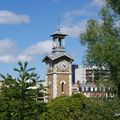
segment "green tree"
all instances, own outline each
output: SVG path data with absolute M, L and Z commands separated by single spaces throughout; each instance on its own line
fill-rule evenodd
M 120 97 L 120 30 L 118 24 L 116 24 L 116 20 L 114 16 L 114 13 L 111 11 L 112 10 L 106 7 L 105 7 L 101 10 L 100 14 L 101 20 L 96 20 L 92 19 L 88 20 L 87 27 L 85 32 L 81 34 L 81 43 L 82 43 L 88 46 L 88 48 L 87 59 L 90 64 L 93 64 L 99 66 L 101 69 L 103 65 L 104 66 L 110 69 L 111 75 L 111 79 L 114 84 L 116 87 L 117 91 L 117 95 Z
M 120 104 L 117 104 L 117 108 L 115 105 L 114 107 L 115 103 L 114 101 L 110 101 L 95 99 L 86 98 L 86 97 L 80 94 L 75 94 L 69 97 L 62 97 L 54 99 L 52 102 L 48 103 L 47 107 L 47 111 L 43 113 L 42 117 L 40 118 L 43 120 L 107 120 L 107 119 L 111 120 L 115 120 L 115 110 L 117 109 L 119 110 Z M 119 111 L 117 112 L 119 113 Z
M 39 120 L 41 112 L 43 112 L 45 108 L 45 104 L 38 101 L 37 102 L 37 98 L 41 97 L 45 94 L 41 91 L 44 89 L 42 85 L 40 83 L 40 86 L 35 89 L 32 89 L 31 87 L 36 85 L 37 82 L 39 82 L 39 76 L 34 72 L 35 68 L 32 68 L 28 69 L 27 66 L 28 63 L 26 61 L 23 65 L 20 61 L 18 64 L 19 65 L 19 69 L 15 68 L 13 69 L 18 73 L 18 77 L 16 78 L 15 78 L 10 75 L 9 74 L 5 76 L 5 75 L 0 74 L 3 80 L 3 85 L 1 90 L 0 103 L 1 104 L 0 109 L 0 119 L 3 120 L 32 120 L 34 119 Z
M 106 0 L 106 1 L 109 5 L 116 13 L 120 14 L 120 0 Z

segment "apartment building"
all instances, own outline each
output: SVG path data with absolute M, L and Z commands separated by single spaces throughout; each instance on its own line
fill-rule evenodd
M 73 75 L 74 73 L 74 78 L 72 78 L 72 81 L 74 81 L 73 84 L 78 82 L 79 81 L 81 83 L 86 83 L 84 84 L 89 83 L 94 83 L 95 81 L 100 79 L 101 78 L 105 79 L 105 80 L 109 78 L 110 74 L 109 69 L 108 69 L 104 67 L 100 68 L 96 66 L 85 66 L 75 67 L 75 65 L 71 66 L 75 69 L 72 69 Z

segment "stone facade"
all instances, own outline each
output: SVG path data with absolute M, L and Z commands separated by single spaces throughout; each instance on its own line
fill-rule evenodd
M 62 75 L 58 75 L 57 79 L 58 85 L 57 83 L 58 87 L 57 85 L 58 91 L 58 96 L 69 96 L 69 75 L 68 74 L 64 74 Z M 62 92 L 62 81 L 64 83 L 63 90 Z
M 49 99 L 52 99 L 53 97 L 53 75 L 47 75 L 48 82 L 47 80 L 48 84 L 47 82 L 48 86 L 48 95 Z
M 53 38 L 53 46 L 52 53 L 44 57 L 46 58 L 42 59 L 44 60 L 42 61 L 46 63 L 46 73 L 47 71 L 46 75 L 48 86 L 48 92 L 49 96 L 48 99 L 50 100 L 56 98 L 54 97 L 65 96 L 70 96 L 72 93 L 71 89 L 72 84 L 71 71 L 71 66 L 73 59 L 70 55 L 66 54 L 65 49 L 65 47 L 63 43 L 65 36 L 68 36 L 65 34 L 60 33 L 60 31 L 58 31 L 58 32 L 50 36 L 54 37 Z
M 71 93 L 71 89 L 70 86 L 72 86 L 71 77 L 71 62 L 70 60 L 66 61 L 68 62 L 68 68 L 64 71 L 61 70 L 58 66 L 58 65 L 61 60 L 58 60 L 58 64 L 55 60 L 55 63 L 53 62 L 54 63 L 53 67 L 54 68 L 50 71 L 47 70 L 47 75 L 46 73 L 47 78 L 46 76 L 48 83 L 48 90 L 49 100 L 50 100 L 56 97 L 61 96 L 69 96 L 71 95 L 70 91 Z M 67 59 L 63 57 L 63 60 Z M 62 85 L 63 83 L 63 87 Z

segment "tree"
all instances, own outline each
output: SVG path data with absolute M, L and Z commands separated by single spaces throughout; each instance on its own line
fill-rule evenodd
M 120 14 L 120 0 L 106 0 L 106 1 L 109 5 L 116 13 Z
M 19 77 L 15 78 L 10 75 L 9 74 L 5 76 L 5 75 L 0 74 L 3 80 L 3 85 L 1 90 L 0 103 L 1 101 L 0 112 L 0 119 L 3 120 L 31 120 L 35 119 L 38 120 L 40 116 L 39 116 L 44 110 L 45 106 L 44 106 L 45 104 L 38 101 L 37 100 L 38 97 L 41 97 L 45 94 L 40 90 L 43 90 L 43 86 L 40 84 L 39 88 L 33 89 L 31 87 L 36 85 L 36 84 L 39 80 L 39 76 L 34 72 L 35 68 L 26 69 L 28 64 L 26 61 L 23 65 L 20 61 L 18 64 L 20 68 L 19 69 L 15 68 L 14 67 L 14 71 L 18 72 L 18 76 Z
M 104 7 L 101 11 L 100 13 L 101 21 L 99 21 L 92 19 L 88 20 L 87 27 L 85 32 L 81 34 L 81 42 L 82 44 L 86 44 L 88 47 L 87 59 L 90 64 L 93 64 L 99 66 L 101 69 L 103 65 L 104 66 L 108 68 L 109 68 L 111 75 L 111 79 L 114 84 L 115 84 L 117 90 L 117 94 L 120 98 L 120 31 L 119 27 L 116 23 L 116 18 L 115 20 L 114 14 L 111 10 L 110 8 Z
M 47 112 L 44 112 L 42 118 L 42 120 L 71 120 L 75 117 L 78 117 L 78 115 L 82 114 L 80 113 L 79 108 L 81 109 L 82 107 L 83 101 L 85 98 L 85 96 L 79 94 L 75 94 L 77 95 L 74 95 L 70 97 L 60 97 L 55 99 L 50 103 L 48 103 Z
M 116 101 L 110 101 L 95 99 L 86 98 L 84 95 L 80 94 L 73 94 L 72 96 L 68 97 L 60 97 L 53 100 L 52 102 L 48 103 L 47 107 L 47 111 L 43 113 L 43 114 L 41 118 L 43 120 L 104 120 L 108 119 L 111 120 L 115 120 L 114 114 L 115 114 L 114 110 L 119 110 L 120 104 L 117 104 L 117 107 L 113 105 L 115 105 Z M 116 112 L 119 113 L 119 112 L 120 111 Z

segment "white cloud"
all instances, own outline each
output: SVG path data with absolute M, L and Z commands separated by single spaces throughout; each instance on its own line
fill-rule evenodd
M 80 23 L 80 18 L 82 17 L 86 18 L 84 17 L 90 17 L 94 15 L 94 13 L 90 11 L 85 8 L 81 9 L 75 9 L 70 11 L 63 14 L 62 19 L 62 24 L 64 25 L 68 25 L 66 26 L 70 25 L 71 27 L 71 23 L 73 26 L 74 22 L 79 21 Z
M 5 40 L 0 40 L 0 51 L 6 49 L 11 49 L 15 44 L 15 42 L 9 39 L 3 39 Z
M 23 54 L 22 56 L 22 54 L 18 56 L 17 61 L 25 62 L 26 60 L 28 62 L 32 60 L 32 56 L 25 55 Z
M 84 5 L 82 8 L 74 9 L 63 14 L 62 16 L 61 31 L 66 33 L 71 37 L 80 37 L 80 35 L 86 28 L 86 26 L 87 20 L 95 16 L 95 14 L 92 8 L 94 7 L 91 7 L 91 3 L 88 4 Z
M 5 63 L 12 63 L 16 61 L 15 52 L 17 52 L 16 46 L 16 42 L 12 40 L 8 39 L 4 39 L 0 40 L 0 62 Z
M 25 23 L 26 24 L 30 22 L 30 19 L 28 15 L 23 15 L 25 14 L 20 15 L 22 14 L 17 14 L 13 12 L 9 11 L 2 11 L 1 9 L 0 14 L 0 24 L 16 24 Z
M 0 62 L 7 63 L 12 63 L 16 61 L 15 57 L 11 55 L 2 55 L 4 56 L 0 56 Z
M 18 50 L 18 48 L 15 43 L 15 41 L 8 39 L 3 39 L 5 40 L 0 40 L 0 62 L 3 63 L 13 63 L 19 61 L 23 61 L 21 62 L 28 61 L 33 61 L 35 60 L 34 56 L 35 57 L 34 55 L 39 55 L 43 54 L 50 53 L 52 49 L 52 40 L 47 40 L 36 43 L 36 44 L 29 47 L 24 50 L 21 50 L 21 53 L 20 51 L 16 51 L 17 48 Z
M 98 12 L 97 10 L 101 8 L 104 4 L 105 6 L 105 4 L 104 0 L 91 0 L 89 4 L 84 5 L 82 8 L 74 9 L 63 14 L 62 18 L 61 27 L 61 31 L 68 34 L 71 37 L 80 37 L 80 35 L 84 30 L 85 32 L 87 21 L 88 20 L 92 18 L 95 18 L 97 16 Z M 95 11 L 94 12 L 93 7 L 97 7 L 99 8 Z
M 86 26 L 86 24 L 87 20 L 81 20 L 79 23 L 75 24 L 70 23 L 72 24 L 70 25 L 65 25 L 61 26 L 61 32 L 68 34 L 70 37 L 75 37 L 73 38 L 78 37 L 80 37 L 80 34 L 85 30 Z
M 16 48 L 15 49 L 16 43 L 16 42 L 12 40 L 8 39 L 1 39 L 0 42 L 0 55 L 2 55 L 8 52 L 9 52 L 9 53 L 14 51 Z
M 85 10 L 87 9 L 75 9 L 71 11 L 64 14 L 65 18 L 75 17 L 80 16 L 90 16 L 94 14 L 90 11 Z
M 105 0 L 93 0 L 90 5 L 93 6 L 101 7 L 105 5 Z
M 77 9 L 75 10 L 74 10 L 64 13 L 62 20 L 61 28 L 61 32 L 68 34 L 70 37 L 80 37 L 81 31 L 82 33 L 85 29 L 86 24 L 87 20 L 87 18 L 91 17 L 93 14 L 91 11 L 88 11 L 85 9 L 80 10 L 82 9 Z M 82 16 L 82 18 L 85 17 L 84 19 L 81 19 Z
M 1 56 L 0 57 L 0 62 L 3 63 L 14 63 L 19 61 L 23 62 L 27 61 L 28 62 L 32 60 L 32 56 L 25 55 L 21 55 L 23 54 L 16 56 L 11 55 L 13 54 L 9 55 L 11 54 L 7 55 L 8 54 Z
M 44 40 L 46 41 L 39 42 L 34 45 L 31 46 L 26 49 L 23 53 L 23 54 L 18 55 L 17 60 L 20 61 L 24 62 L 25 61 L 31 61 L 35 59 L 33 59 L 34 57 L 32 56 L 36 55 L 40 55 L 43 54 L 50 53 L 52 49 L 52 41 L 50 40 Z
M 36 55 L 40 55 L 43 54 L 50 53 L 52 49 L 52 41 L 50 40 L 44 40 L 46 41 L 39 42 L 34 45 L 33 45 L 29 47 L 24 51 L 23 52 L 22 54 L 18 55 L 17 60 L 18 61 L 23 61 L 21 62 L 27 61 L 31 61 L 35 59 L 33 59 L 34 57 L 32 56 Z
M 45 41 L 39 42 L 34 45 L 33 45 L 30 47 L 26 49 L 24 53 L 28 55 L 38 55 L 43 54 L 50 53 L 52 49 L 52 41 L 51 40 L 47 40 Z
M 20 55 L 18 54 L 20 53 L 16 50 L 18 49 L 16 45 L 16 42 L 10 39 L 2 39 L 4 40 L 0 40 L 0 62 L 5 63 L 13 63 L 18 61 L 19 60 L 23 61 L 27 61 L 27 57 L 28 59 L 29 61 L 30 59 L 31 58 L 26 56 Z
M 28 62 L 32 60 L 32 56 L 24 55 L 25 54 L 21 55 L 23 54 L 16 56 L 18 55 L 15 56 L 11 54 L 6 55 L 8 54 L 0 56 L 0 62 L 3 63 L 14 63 L 19 61 L 23 62 L 27 61 Z

